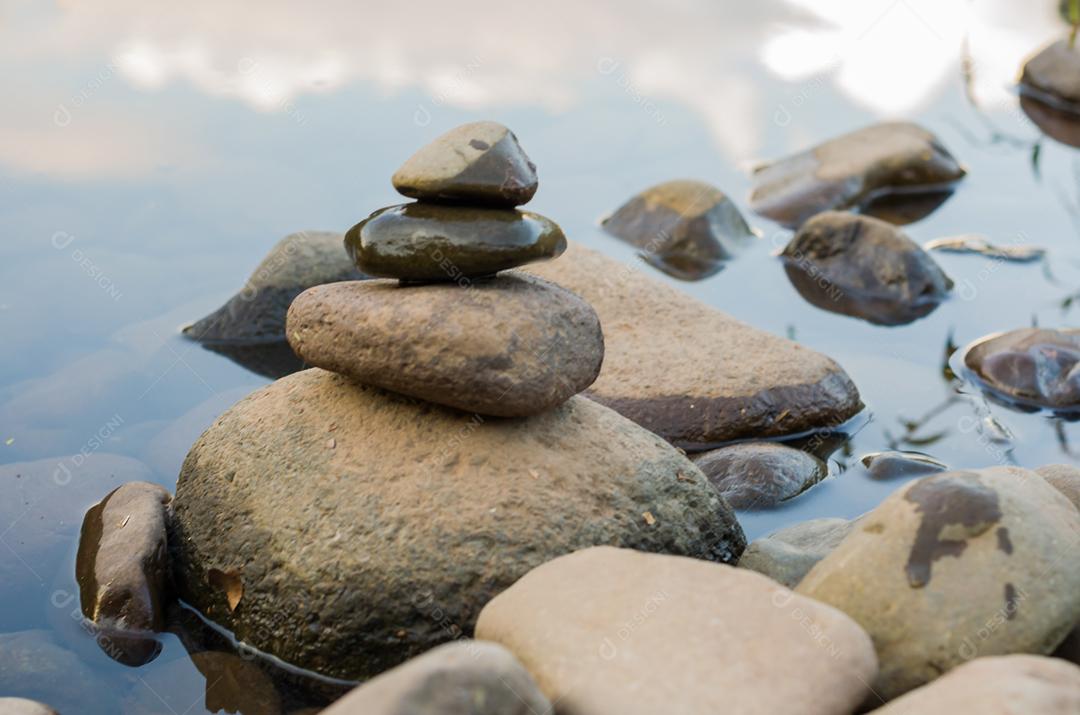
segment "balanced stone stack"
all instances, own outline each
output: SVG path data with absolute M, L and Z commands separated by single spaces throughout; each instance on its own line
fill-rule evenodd
M 530 200 L 539 185 L 534 167 L 508 128 L 493 122 L 474 122 L 449 131 L 411 157 L 392 177 L 396 190 L 419 201 L 379 209 L 346 233 L 346 248 L 360 270 L 371 276 L 398 279 L 398 284 L 382 281 L 346 282 L 310 288 L 293 303 L 288 318 L 288 338 L 296 353 L 309 363 L 342 374 L 361 382 L 482 415 L 504 417 L 528 416 L 552 409 L 587 387 L 597 378 L 603 356 L 603 340 L 599 320 L 591 306 L 574 294 L 544 280 L 523 274 L 497 275 L 499 271 L 558 257 L 566 250 L 566 238 L 554 221 L 514 208 Z
M 169 543 L 179 596 L 244 642 L 293 664 L 336 678 L 364 679 L 472 631 L 483 606 L 534 567 L 568 553 L 601 544 L 733 563 L 746 543 L 730 507 L 695 465 L 661 437 L 579 393 L 596 380 L 605 352 L 598 313 L 582 297 L 537 275 L 506 269 L 557 256 L 567 248 L 563 232 L 549 219 L 514 208 L 530 199 L 537 188 L 535 169 L 509 129 L 487 121 L 456 128 L 417 153 L 393 176 L 398 191 L 419 201 L 378 210 L 347 233 L 346 246 L 361 272 L 376 278 L 319 285 L 297 296 L 287 314 L 286 335 L 294 351 L 314 368 L 285 377 L 245 398 L 222 415 L 192 446 L 178 480 Z

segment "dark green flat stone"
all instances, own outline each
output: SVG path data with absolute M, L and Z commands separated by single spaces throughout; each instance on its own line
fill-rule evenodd
M 525 211 L 420 203 L 412 203 L 380 209 L 348 231 L 345 238 L 346 249 L 356 265 L 369 275 L 412 281 L 450 281 L 459 282 L 559 256 L 566 250 L 566 238 L 558 225 L 543 216 Z

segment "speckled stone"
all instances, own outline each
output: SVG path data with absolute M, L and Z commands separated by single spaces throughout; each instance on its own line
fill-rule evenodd
M 228 409 L 193 445 L 178 478 L 169 543 L 181 598 L 255 647 L 293 663 L 338 678 L 368 677 L 472 630 L 481 607 L 532 568 L 559 555 L 601 543 L 734 563 L 746 543 L 733 514 L 701 472 L 672 446 L 614 412 L 580 396 L 535 417 L 511 419 L 483 418 L 362 385 L 315 367 L 274 382 Z

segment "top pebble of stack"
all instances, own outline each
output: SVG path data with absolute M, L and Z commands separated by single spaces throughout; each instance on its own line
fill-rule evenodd
M 392 177 L 393 186 L 401 195 L 426 201 L 504 207 L 514 207 L 530 202 L 538 187 L 536 168 L 520 146 L 515 135 L 504 125 L 490 121 L 480 121 L 459 126 L 445 133 L 410 157 Z

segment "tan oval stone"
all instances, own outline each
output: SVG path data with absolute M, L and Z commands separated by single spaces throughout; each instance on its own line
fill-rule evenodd
M 738 713 L 742 715 L 834 715 L 851 712 L 867 693 L 877 668 L 870 639 L 853 621 L 835 609 L 797 595 L 763 576 L 741 569 L 694 560 L 598 546 L 564 556 L 536 568 L 488 604 L 480 614 L 476 637 L 501 643 L 514 653 L 534 676 L 543 691 L 564 715 L 629 715 Z
M 934 682 L 917 689 L 879 709 L 873 711 L 872 715 L 958 715 L 966 713 L 985 715 L 1074 715 L 1080 711 L 1080 668 L 1059 659 L 1025 655 L 980 658 L 958 667 Z
M 295 300 L 288 313 L 288 338 L 295 352 L 309 364 L 350 376 L 360 382 L 483 415 L 514 417 L 533 415 L 554 408 L 590 385 L 599 372 L 605 348 L 598 317 L 586 302 L 565 289 L 529 275 L 513 274 L 465 286 L 447 285 L 400 286 L 396 281 L 343 282 L 310 288 Z
M 1053 651 L 1080 617 L 1080 514 L 1065 497 L 1034 472 L 1014 467 L 1000 467 L 969 472 L 949 472 L 919 479 L 901 488 L 860 520 L 858 527 L 808 572 L 795 591 L 839 608 L 860 623 L 872 637 L 882 668 L 874 689 L 886 700 L 908 691 L 975 657 L 1016 653 L 1048 654 Z

